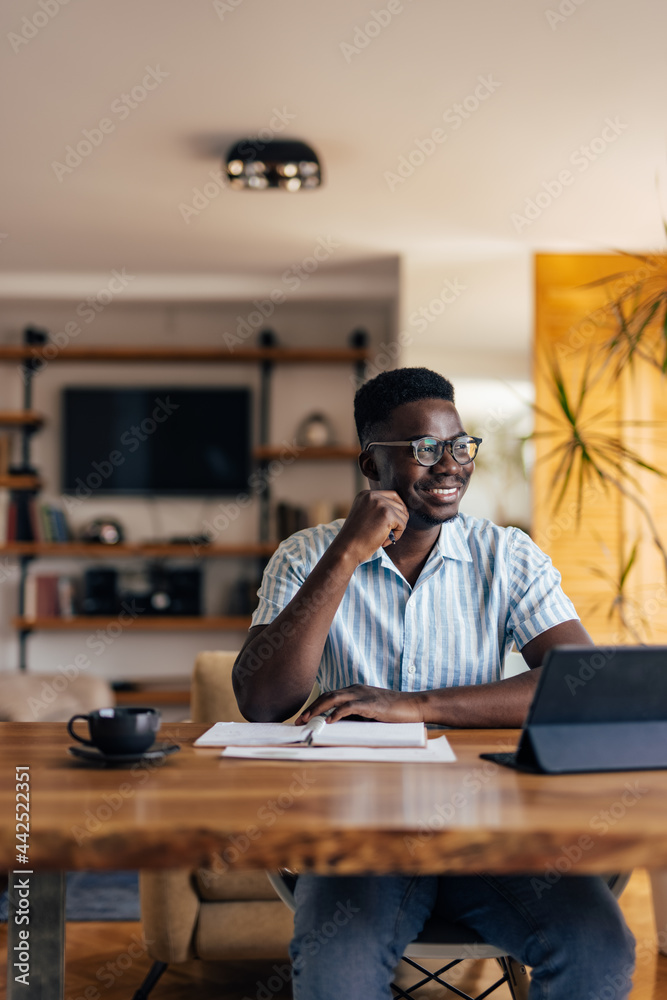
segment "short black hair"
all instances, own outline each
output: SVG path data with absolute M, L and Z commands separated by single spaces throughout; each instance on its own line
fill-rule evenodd
M 454 388 L 451 382 L 436 372 L 423 368 L 401 368 L 381 373 L 361 386 L 355 394 L 354 403 L 354 416 L 357 431 L 362 448 L 378 432 L 374 429 L 388 420 L 394 409 L 406 403 L 427 399 L 441 399 L 454 403 Z

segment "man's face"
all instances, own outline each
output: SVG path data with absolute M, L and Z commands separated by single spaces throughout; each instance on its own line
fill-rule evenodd
M 396 490 L 410 512 L 410 526 L 416 528 L 432 527 L 451 519 L 458 513 L 460 501 L 468 486 L 475 464 L 459 465 L 446 449 L 438 463 L 429 467 L 421 466 L 415 459 L 411 445 L 401 447 L 383 447 L 373 446 L 370 450 L 378 476 L 370 478 L 371 490 Z M 403 404 L 395 409 L 376 439 L 389 441 L 412 440 L 426 436 L 442 440 L 449 440 L 466 433 L 453 403 L 438 399 L 427 399 L 416 402 Z

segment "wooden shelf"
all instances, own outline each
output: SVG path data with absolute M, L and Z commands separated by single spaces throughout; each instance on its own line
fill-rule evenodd
M 316 461 L 343 460 L 356 459 L 360 453 L 361 448 L 346 446 L 323 446 L 319 447 L 306 447 L 298 449 L 293 456 L 296 461 L 304 460 Z M 285 450 L 284 446 L 267 445 L 256 447 L 253 451 L 254 458 L 259 461 L 285 458 Z
M 18 475 L 0 475 L 0 488 L 7 488 L 13 490 L 36 490 L 40 489 L 42 484 L 40 479 L 36 476 Z
M 332 363 L 346 364 L 366 361 L 370 355 L 367 349 L 344 348 L 336 349 L 296 348 L 241 348 L 232 350 L 213 347 L 172 348 L 156 347 L 135 347 L 129 346 L 89 348 L 65 348 L 56 352 L 53 358 L 45 357 L 38 347 L 0 346 L 0 362 L 11 362 L 33 359 L 49 362 L 95 362 L 104 361 L 127 362 L 189 362 L 256 363 L 264 361 L 287 364 Z
M 23 426 L 37 428 L 41 426 L 44 422 L 44 417 L 35 411 L 26 410 L 20 411 L 0 411 L 0 426 L 15 427 L 19 427 Z
M 157 707 L 161 706 L 186 705 L 190 704 L 190 689 L 188 685 L 181 688 L 159 688 L 138 684 L 131 689 L 114 691 L 116 704 L 121 705 Z
M 110 545 L 79 542 L 22 542 L 16 541 L 0 546 L 0 554 L 19 556 L 103 558 L 159 558 L 163 557 L 182 558 L 208 558 L 263 557 L 272 555 L 279 543 L 252 543 L 222 546 L 210 545 L 192 546 L 187 544 L 145 543 Z
M 247 631 L 251 621 L 250 616 L 149 616 L 141 614 L 135 619 L 131 619 L 127 623 L 119 622 L 119 616 L 77 616 L 73 618 L 59 618 L 55 617 L 30 619 L 23 617 L 12 618 L 12 624 L 16 629 L 28 631 L 44 630 L 51 631 L 93 631 L 106 629 L 113 624 L 121 624 L 126 632 L 145 631 Z

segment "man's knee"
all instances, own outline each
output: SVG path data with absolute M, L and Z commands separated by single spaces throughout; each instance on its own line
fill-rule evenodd
M 635 941 L 615 900 L 610 896 L 591 903 L 590 907 L 581 906 L 568 914 L 565 934 L 555 934 L 548 931 L 542 936 L 539 946 L 535 943 L 535 958 L 533 974 L 539 977 L 559 973 L 577 984 L 580 995 L 590 1000 L 624 1000 L 630 993 L 635 961 Z

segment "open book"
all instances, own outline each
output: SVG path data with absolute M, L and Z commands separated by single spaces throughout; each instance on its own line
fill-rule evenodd
M 195 747 L 242 746 L 283 746 L 288 745 L 342 747 L 358 746 L 369 747 L 426 747 L 426 730 L 423 723 L 386 723 L 374 721 L 353 721 L 343 720 L 327 723 L 325 716 L 315 716 L 303 726 L 291 726 L 280 723 L 248 723 L 218 722 L 193 743 Z

